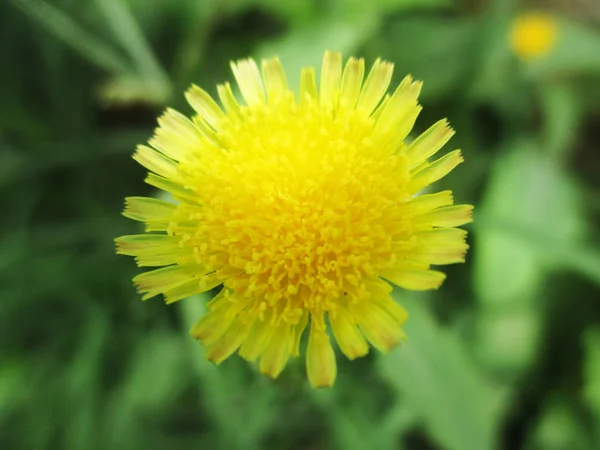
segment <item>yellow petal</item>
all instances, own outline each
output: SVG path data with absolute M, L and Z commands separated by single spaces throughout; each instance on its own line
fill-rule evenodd
M 163 294 L 179 286 L 204 275 L 205 271 L 201 266 L 180 266 L 174 265 L 146 272 L 136 276 L 133 280 L 137 287 L 139 292 L 146 294 L 141 298 L 145 300 L 162 293 Z
M 400 84 L 388 102 L 385 108 L 381 113 L 373 130 L 373 134 L 380 135 L 388 132 L 394 129 L 394 139 L 398 142 L 404 139 L 408 134 L 412 128 L 417 116 L 421 109 L 417 102 L 422 83 L 413 81 L 412 77 L 406 76 Z
M 371 118 L 376 121 L 378 120 L 381 115 L 381 114 L 385 109 L 391 97 L 391 95 L 390 94 L 386 94 L 381 102 L 373 112 L 371 115 Z
M 376 304 L 362 305 L 359 312 L 355 313 L 360 329 L 372 345 L 382 352 L 388 352 L 398 345 L 404 334 L 399 325 L 397 320 L 393 318 L 390 314 Z
M 115 239 L 117 250 L 117 254 L 127 255 L 136 257 L 137 266 L 162 266 L 174 264 L 179 257 L 189 252 L 189 250 L 182 249 L 179 244 L 181 238 L 162 234 L 145 234 L 137 235 L 123 236 Z
M 473 205 L 457 205 L 453 206 L 442 207 L 425 214 L 416 217 L 413 222 L 416 227 L 426 226 L 429 227 L 457 227 L 473 221 L 472 213 L 473 209 Z
M 181 178 L 177 163 L 173 160 L 151 148 L 143 145 L 139 145 L 136 150 L 132 158 L 149 170 L 166 178 L 176 180 Z
M 381 276 L 402 288 L 413 290 L 427 290 L 439 288 L 447 276 L 442 272 L 431 270 L 404 268 L 399 268 L 386 270 L 381 272 Z
M 170 304 L 185 298 L 208 291 L 222 284 L 224 282 L 213 273 L 210 273 L 190 280 L 186 283 L 177 286 L 164 292 L 165 300 L 167 304 Z
M 322 65 L 320 85 L 320 103 L 322 106 L 327 105 L 335 106 L 337 102 L 337 98 L 339 94 L 340 83 L 342 71 L 342 63 L 341 54 L 338 52 L 327 51 L 324 56 Z
M 453 204 L 453 198 L 452 191 L 447 190 L 436 193 L 421 195 L 410 200 L 405 204 L 407 211 L 416 216 L 429 212 L 437 208 L 448 206 Z
M 450 172 L 459 164 L 464 161 L 462 156 L 460 150 L 456 150 L 449 153 L 443 157 L 431 163 L 426 165 L 421 169 L 412 175 L 412 178 L 408 186 L 409 192 L 416 192 L 446 176 Z
M 259 356 L 263 353 L 270 339 L 273 332 L 273 328 L 267 320 L 258 320 L 257 318 L 247 338 L 243 343 L 238 353 L 242 357 L 248 361 L 253 362 L 257 360 Z
M 216 129 L 219 122 L 225 118 L 225 115 L 222 110 L 214 100 L 207 92 L 193 84 L 185 94 L 185 96 L 188 102 L 193 108 L 211 127 Z
M 419 232 L 414 234 L 419 244 L 430 244 L 445 245 L 457 242 L 464 242 L 467 236 L 467 231 L 457 228 L 439 228 L 427 231 Z
M 196 339 L 200 340 L 206 346 L 210 346 L 219 340 L 225 333 L 230 326 L 237 315 L 235 310 L 227 300 L 231 293 L 226 289 L 222 289 L 211 302 L 214 306 L 190 329 L 190 334 Z
M 218 94 L 222 104 L 227 114 L 235 118 L 241 117 L 240 112 L 240 106 L 236 99 L 231 87 L 230 83 L 225 83 L 217 86 Z
M 357 327 L 351 314 L 343 309 L 339 309 L 335 315 L 331 315 L 329 318 L 333 334 L 342 352 L 351 360 L 366 355 L 369 351 L 369 346 L 360 330 Z
M 259 365 L 259 369 L 261 373 L 269 375 L 273 378 L 277 378 L 287 363 L 290 356 L 290 351 L 292 335 L 290 326 L 284 323 L 277 328 L 273 333 L 261 357 Z
M 417 240 L 417 244 L 415 248 L 410 251 L 410 257 L 424 261 L 430 264 L 450 264 L 464 262 L 465 254 L 469 246 L 465 241 L 466 231 L 456 228 L 439 228 L 428 231 L 413 234 Z
M 409 160 L 411 166 L 415 166 L 421 163 L 439 151 L 449 140 L 454 134 L 454 130 L 448 126 L 448 120 L 444 119 L 439 121 L 422 134 L 416 139 L 411 144 L 405 151 L 405 153 Z
M 363 111 L 369 116 L 381 101 L 389 86 L 393 71 L 393 64 L 377 59 L 368 75 L 358 101 L 357 108 Z
M 309 315 L 308 311 L 305 308 L 299 322 L 293 328 L 293 338 L 291 341 L 291 346 L 290 351 L 293 356 L 298 356 L 299 354 L 301 339 L 304 331 L 308 323 Z
M 309 382 L 313 388 L 326 387 L 331 387 L 335 381 L 337 370 L 335 355 L 328 336 L 325 330 L 312 321 L 306 357 L 307 365 L 307 371 Z M 320 320 L 322 322 L 322 316 Z
M 167 229 L 169 221 L 173 220 L 173 217 L 177 209 L 175 204 L 152 198 L 140 197 L 127 197 L 125 200 L 125 209 L 123 213 L 124 216 L 133 220 L 150 223 L 156 232 L 158 227 L 162 231 Z
M 364 59 L 360 59 L 350 58 L 346 64 L 342 75 L 341 86 L 340 105 L 345 108 L 349 108 L 353 109 L 356 105 L 360 92 L 364 75 Z
M 300 103 L 303 105 L 307 104 L 309 101 L 313 101 L 317 100 L 318 96 L 316 83 L 315 70 L 313 67 L 302 68 L 301 74 L 300 93 Z
M 223 336 L 211 345 L 206 348 L 206 355 L 207 359 L 214 363 L 219 364 L 229 357 L 237 350 L 247 337 L 250 327 L 247 321 L 238 316 L 229 327 Z
M 183 115 L 173 109 L 168 108 L 162 116 L 158 120 L 159 126 L 155 131 L 155 136 L 149 141 L 151 146 L 155 148 L 170 158 L 182 162 L 191 162 L 196 158 L 199 150 L 202 146 L 202 135 L 193 122 Z
M 153 173 L 149 173 L 145 180 L 146 183 L 164 191 L 171 193 L 176 200 L 185 202 L 193 205 L 198 203 L 198 199 L 194 192 L 189 189 L 185 188 L 180 184 Z
M 278 58 L 272 58 L 267 60 L 262 60 L 262 70 L 264 83 L 269 101 L 280 97 L 288 91 L 287 86 L 286 76 L 280 61 Z
M 378 278 L 370 281 L 366 283 L 368 289 L 371 295 L 369 303 L 378 307 L 384 311 L 396 324 L 399 329 L 402 326 L 408 317 L 406 310 L 395 301 L 390 295 L 393 290 L 392 286 L 383 280 Z
M 232 70 L 241 92 L 248 106 L 265 103 L 265 96 L 263 84 L 257 64 L 253 59 L 249 58 L 241 60 L 236 63 L 232 62 L 231 65 Z

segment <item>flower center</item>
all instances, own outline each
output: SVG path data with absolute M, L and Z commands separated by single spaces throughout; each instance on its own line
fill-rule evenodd
M 297 106 L 291 93 L 274 105 L 257 105 L 241 108 L 238 117 L 229 118 L 218 126 L 215 145 L 203 160 L 186 166 L 190 187 L 199 197 L 200 206 L 190 211 L 197 224 L 197 231 L 192 239 L 198 242 L 198 256 L 203 265 L 223 277 L 225 286 L 247 301 L 247 307 L 261 315 L 272 309 L 275 316 L 291 323 L 297 323 L 303 310 L 331 312 L 344 303 L 365 299 L 368 295 L 365 283 L 396 259 L 398 250 L 407 246 L 410 223 L 404 223 L 401 204 L 410 197 L 407 188 L 409 174 L 406 159 L 392 142 L 372 139 L 375 119 L 353 109 L 337 107 L 335 114 L 311 100 Z

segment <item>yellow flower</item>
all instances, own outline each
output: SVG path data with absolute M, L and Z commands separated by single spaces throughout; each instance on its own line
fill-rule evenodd
M 318 88 L 314 68 L 302 69 L 298 100 L 287 85 L 284 72 L 277 58 L 262 61 L 262 73 L 252 58 L 231 64 L 245 104 L 237 102 L 229 83 L 217 86 L 221 108 L 206 91 L 194 86 L 185 95 L 197 114 L 190 120 L 170 108 L 162 117 L 149 147 L 140 145 L 133 157 L 150 171 L 146 182 L 173 195 L 177 204 L 150 198 L 127 197 L 124 216 L 146 223 L 146 234 L 117 238 L 117 253 L 134 256 L 139 266 L 167 266 L 135 276 L 134 281 L 144 300 L 162 293 L 168 303 L 223 285 L 221 291 L 208 305 L 208 313 L 192 328 L 191 334 L 203 343 L 208 359 L 218 364 L 237 351 L 246 361 L 259 361 L 259 371 L 276 378 L 292 355 L 297 357 L 304 329 L 310 324 L 306 361 L 309 381 L 313 387 L 331 386 L 336 376 L 336 363 L 329 330 L 343 354 L 352 359 L 368 354 L 369 344 L 387 353 L 405 337 L 401 328 L 407 317 L 406 311 L 391 299 L 389 282 L 407 289 L 422 290 L 439 288 L 446 275 L 429 266 L 464 262 L 466 232 L 455 227 L 471 221 L 471 205 L 453 205 L 452 191 L 416 196 L 419 191 L 447 174 L 463 161 L 459 149 L 429 161 L 455 133 L 443 119 L 408 145 L 405 141 L 421 109 L 416 101 L 422 84 L 407 76 L 392 95 L 385 95 L 392 76 L 393 65 L 377 59 L 365 80 L 364 60 L 350 58 L 343 69 L 340 53 L 325 53 Z
M 553 49 L 557 40 L 558 32 L 558 26 L 554 17 L 543 13 L 527 13 L 517 18 L 513 23 L 510 38 L 511 46 L 516 55 L 525 60 L 532 60 L 543 56 Z

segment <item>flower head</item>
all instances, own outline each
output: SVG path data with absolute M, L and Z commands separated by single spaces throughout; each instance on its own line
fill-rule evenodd
M 519 16 L 513 23 L 510 36 L 511 46 L 515 54 L 524 60 L 528 61 L 536 59 L 543 56 L 553 49 L 556 43 L 558 35 L 558 26 L 555 18 L 547 14 L 541 13 L 529 13 Z
M 305 328 L 310 327 L 306 357 L 309 382 L 315 387 L 332 385 L 337 373 L 330 331 L 343 354 L 352 359 L 368 354 L 370 344 L 383 352 L 393 349 L 403 338 L 402 326 L 408 315 L 390 296 L 391 283 L 409 289 L 422 290 L 439 288 L 446 275 L 429 266 L 464 262 L 466 232 L 455 227 L 471 221 L 471 205 L 454 205 L 451 191 L 415 196 L 420 190 L 446 175 L 463 160 L 457 149 L 436 160 L 430 160 L 454 134 L 443 119 L 409 144 L 405 141 L 421 109 L 416 101 L 422 84 L 407 76 L 392 95 L 385 95 L 392 76 L 392 64 L 377 59 L 365 80 L 364 60 L 350 58 L 343 68 L 341 54 L 326 52 L 318 86 L 314 68 L 303 68 L 298 99 L 288 87 L 282 66 L 277 58 L 262 61 L 262 72 L 251 58 L 231 64 L 245 104 L 239 104 L 228 83 L 218 86 L 221 107 L 203 90 L 194 85 L 185 95 L 197 114 L 190 120 L 172 109 L 163 114 L 149 148 L 141 145 L 133 157 L 150 171 L 146 182 L 173 195 L 177 204 L 139 196 L 126 199 L 125 216 L 145 223 L 147 234 L 117 238 L 117 253 L 135 256 L 139 266 L 166 266 L 136 276 L 134 281 L 144 300 L 162 293 L 168 304 L 221 285 L 221 291 L 208 305 L 208 313 L 192 328 L 191 334 L 202 342 L 209 360 L 219 363 L 237 351 L 245 359 L 259 362 L 260 371 L 277 378 L 291 356 L 297 356 Z

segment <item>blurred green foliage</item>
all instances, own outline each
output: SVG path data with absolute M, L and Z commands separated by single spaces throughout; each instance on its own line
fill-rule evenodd
M 511 22 L 528 4 L 514 1 L 392 0 L 313 0 L 299 1 L 259 0 L 13 0 L 0 2 L 0 195 L 3 212 L 0 261 L 0 449 L 326 449 L 600 449 L 600 157 L 597 146 L 600 117 L 600 8 L 593 2 L 574 2 L 567 10 L 556 10 L 559 33 L 557 45 L 540 59 L 525 64 L 512 54 L 508 43 Z M 458 202 L 477 204 L 467 264 L 448 268 L 448 282 L 435 294 L 395 293 L 411 314 L 406 329 L 410 341 L 386 357 L 375 353 L 354 363 L 339 359 L 339 378 L 333 391 L 309 390 L 301 358 L 293 362 L 276 382 L 258 375 L 255 368 L 234 357 L 217 368 L 204 360 L 202 348 L 188 336 L 187 329 L 203 312 L 205 299 L 193 298 L 167 308 L 159 300 L 142 304 L 129 281 L 138 271 L 129 259 L 114 256 L 112 238 L 138 231 L 135 224 L 118 217 L 124 195 L 154 195 L 142 182 L 144 173 L 129 157 L 136 145 L 149 139 L 157 115 L 167 104 L 187 111 L 181 92 L 193 81 L 214 93 L 216 83 L 231 78 L 227 61 L 247 56 L 281 56 L 292 85 L 297 85 L 300 66 L 318 64 L 326 48 L 366 57 L 369 63 L 379 56 L 396 62 L 396 82 L 407 72 L 424 81 L 424 111 L 416 126 L 420 130 L 441 117 L 448 117 L 458 132 L 453 144 L 462 147 L 467 161 L 442 183 L 454 189 Z

